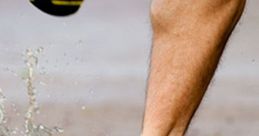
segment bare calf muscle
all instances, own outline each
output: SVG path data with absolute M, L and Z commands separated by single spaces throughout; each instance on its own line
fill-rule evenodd
M 183 136 L 187 129 L 193 115 L 199 105 L 201 100 L 214 73 L 228 37 L 241 15 L 245 4 L 245 0 L 154 0 L 151 7 L 151 13 L 153 32 L 153 46 L 152 51 L 150 75 L 148 83 L 146 108 L 143 129 L 143 136 Z

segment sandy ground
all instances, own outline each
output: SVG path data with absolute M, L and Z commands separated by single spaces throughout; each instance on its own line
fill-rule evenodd
M 253 79 L 244 81 L 241 84 L 239 79 L 235 79 L 221 78 L 216 76 L 204 99 L 203 103 L 195 116 L 193 121 L 186 136 L 256 136 L 259 131 L 258 127 L 259 125 L 259 105 L 258 98 L 259 94 L 258 89 L 259 85 L 255 83 Z M 65 129 L 65 132 L 59 136 L 69 136 L 73 135 L 78 136 L 84 135 L 95 136 L 138 136 L 140 133 L 143 114 L 143 104 L 137 104 L 133 102 L 128 102 L 125 97 L 125 101 L 117 100 L 105 100 L 101 102 L 91 103 L 76 101 L 69 103 L 65 102 L 61 103 L 55 102 L 46 102 L 40 103 L 41 108 L 41 112 L 37 117 L 37 122 L 41 123 L 48 126 L 58 126 Z M 25 104 L 16 104 L 13 107 L 11 103 L 7 103 L 8 110 L 7 115 L 9 120 L 10 126 L 21 128 L 23 120 L 23 115 L 26 109 Z M 246 90 L 248 86 L 250 90 Z

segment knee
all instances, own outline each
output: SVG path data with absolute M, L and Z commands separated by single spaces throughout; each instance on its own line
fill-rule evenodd
M 243 11 L 243 8 L 245 4 L 246 0 L 210 0 L 206 1 L 194 0 L 153 0 L 151 7 L 150 12 L 153 28 L 159 30 L 159 31 L 163 30 L 167 30 L 169 28 L 175 27 L 179 22 L 184 23 L 191 23 L 195 21 L 197 21 L 197 19 L 202 20 L 207 20 L 212 17 L 213 18 L 217 17 L 221 18 L 225 17 L 225 15 L 229 17 L 229 18 L 234 17 L 238 13 Z

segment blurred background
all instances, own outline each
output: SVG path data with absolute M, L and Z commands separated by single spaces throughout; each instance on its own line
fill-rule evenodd
M 45 14 L 34 7 L 27 0 L 14 0 L 8 1 L 0 0 L 0 87 L 7 99 L 6 104 L 6 111 L 9 127 L 22 129 L 28 101 L 26 91 L 26 86 L 21 76 L 26 66 L 22 55 L 26 49 L 36 49 L 42 47 L 44 51 L 39 57 L 39 64 L 36 71 L 35 84 L 41 113 L 37 117 L 37 122 L 49 126 L 58 126 L 66 130 L 59 136 L 139 136 L 143 117 L 145 96 L 145 86 L 147 77 L 152 34 L 148 13 L 150 0 L 108 0 L 104 1 L 92 0 L 86 0 L 77 14 L 67 17 L 56 17 Z M 259 1 L 255 0 L 249 0 L 247 5 L 245 13 L 230 39 L 212 83 L 188 131 L 187 136 L 256 136 L 259 132 L 259 38 L 259 11 L 258 7 Z

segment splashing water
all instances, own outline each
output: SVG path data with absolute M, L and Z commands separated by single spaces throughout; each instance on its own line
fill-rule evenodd
M 6 127 L 5 123 L 6 125 L 5 110 L 4 103 L 6 99 L 4 95 L 3 94 L 1 87 L 0 90 L 0 136 L 10 136 L 11 131 Z
M 51 128 L 49 128 L 43 125 L 36 125 L 34 122 L 35 115 L 39 113 L 39 107 L 36 100 L 36 90 L 34 86 L 33 87 L 34 70 L 36 69 L 38 62 L 38 56 L 43 50 L 43 48 L 40 48 L 35 51 L 28 49 L 27 48 L 25 56 L 26 58 L 25 63 L 26 61 L 27 69 L 26 75 L 24 78 L 25 83 L 26 81 L 27 87 L 27 91 L 29 99 L 29 106 L 27 112 L 25 116 L 25 122 L 26 136 L 51 136 L 55 133 L 59 133 L 63 132 L 63 130 L 57 127 Z
M 63 131 L 63 129 L 56 127 L 50 128 L 45 126 L 41 124 L 36 124 L 35 122 L 35 118 L 38 113 L 39 115 L 39 108 L 38 104 L 36 100 L 36 90 L 33 83 L 34 79 L 34 71 L 36 70 L 38 62 L 38 58 L 39 54 L 43 51 L 43 48 L 40 48 L 35 51 L 31 49 L 27 49 L 25 55 L 26 70 L 23 74 L 22 80 L 23 79 L 24 80 L 26 84 L 28 97 L 29 101 L 29 105 L 27 111 L 25 115 L 25 136 L 52 136 L 55 134 L 64 132 Z M 12 134 L 16 134 L 16 130 L 10 130 L 6 125 L 5 110 L 4 103 L 6 99 L 2 92 L 1 87 L 0 90 L 0 136 L 12 136 Z

